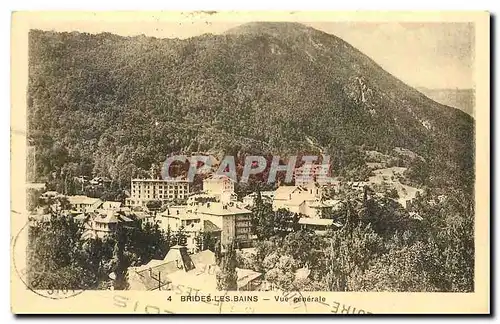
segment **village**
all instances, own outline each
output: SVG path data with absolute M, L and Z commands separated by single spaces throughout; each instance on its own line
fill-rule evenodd
M 330 229 L 340 228 L 344 225 L 331 215 L 342 207 L 342 198 L 346 194 L 362 196 L 367 193 L 384 196 L 390 191 L 394 194 L 392 198 L 405 207 L 421 190 L 400 183 L 397 178 L 405 169 L 396 167 L 374 170 L 368 181 L 347 181 L 335 180 L 327 185 L 321 185 L 322 169 L 317 165 L 307 172 L 302 168 L 295 168 L 293 175 L 294 185 L 278 185 L 276 190 L 253 192 L 239 199 L 235 191 L 235 181 L 226 176 L 214 174 L 203 180 L 202 190 L 193 191 L 190 181 L 175 179 L 164 180 L 152 173 L 149 179 L 131 179 L 130 194 L 123 202 L 103 200 L 82 195 L 63 195 L 55 191 L 44 191 L 39 198 L 45 202 L 45 207 L 39 207 L 30 216 L 31 224 L 35 227 L 37 222 L 49 221 L 54 211 L 73 217 L 83 229 L 82 239 L 103 239 L 114 233 L 121 227 L 154 225 L 163 231 L 174 234 L 182 232 L 182 239 L 173 244 L 163 259 L 154 259 L 145 264 L 128 268 L 130 290 L 169 290 L 173 287 L 188 285 L 197 289 L 210 291 L 216 287 L 216 258 L 214 248 L 199 242 L 200 235 L 208 235 L 223 248 L 234 241 L 241 253 L 255 253 L 253 247 L 258 238 L 252 231 L 252 212 L 258 195 L 262 202 L 271 205 L 273 211 L 286 210 L 299 216 L 298 223 L 300 228 L 313 231 L 322 236 Z M 237 268 L 238 290 L 272 290 L 263 279 L 263 274 L 252 270 Z M 105 182 L 106 178 L 97 177 L 91 180 L 80 177 L 76 180 L 97 184 Z M 296 271 L 296 277 L 308 277 L 308 268 Z

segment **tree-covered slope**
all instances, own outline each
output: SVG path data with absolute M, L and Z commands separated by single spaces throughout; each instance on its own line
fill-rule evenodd
M 63 167 L 71 169 L 73 173 L 92 173 L 112 177 L 124 182 L 173 153 L 206 152 L 216 154 L 268 153 L 281 155 L 318 152 L 318 146 L 335 157 L 336 168 L 341 169 L 349 164 L 353 150 L 377 150 L 388 154 L 396 147 L 406 148 L 424 157 L 430 170 L 448 181 L 447 185 L 460 185 L 474 178 L 473 168 L 474 130 L 473 119 L 461 111 L 436 103 L 386 72 L 369 58 L 339 38 L 299 24 L 289 23 L 251 23 L 232 29 L 222 35 L 204 35 L 183 40 L 144 37 L 122 37 L 110 34 L 60 33 L 34 30 L 30 32 L 29 61 L 28 122 L 30 144 L 37 146 L 38 175 L 46 175 L 51 171 Z

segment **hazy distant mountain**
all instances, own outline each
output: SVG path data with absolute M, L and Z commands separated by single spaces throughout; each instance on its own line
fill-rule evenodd
M 456 108 L 457 108 L 465 112 L 474 117 L 475 97 L 475 93 L 473 89 L 439 89 L 419 88 L 417 89 L 430 98 L 442 104 Z
M 335 156 L 337 168 L 347 168 L 352 164 L 353 150 L 376 150 L 387 153 L 398 147 L 410 150 L 426 158 L 433 173 L 447 181 L 455 179 L 473 179 L 474 122 L 472 118 L 461 111 L 435 102 L 388 73 L 368 57 L 338 37 L 295 23 L 250 23 L 230 30 L 222 35 L 204 35 L 183 40 L 145 37 L 122 37 L 110 34 L 62 33 L 35 31 L 30 32 L 29 133 L 31 141 L 37 148 L 42 173 L 72 162 L 81 163 L 78 167 L 86 172 L 91 169 L 100 174 L 125 178 L 136 172 L 136 168 L 147 169 L 152 163 L 164 160 L 166 155 L 173 152 L 214 152 L 228 154 L 256 153 L 289 154 L 316 152 L 318 147 Z

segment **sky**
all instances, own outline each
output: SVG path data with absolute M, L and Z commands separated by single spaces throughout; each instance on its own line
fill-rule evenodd
M 326 22 L 316 21 L 308 23 L 304 21 L 301 23 L 323 31 L 338 36 L 367 55 L 389 72 L 410 86 L 437 89 L 467 89 L 474 88 L 474 56 L 475 32 L 473 23 L 461 22 L 426 22 L 422 23 L 410 22 L 336 22 Z M 104 21 L 93 24 L 88 21 L 75 21 L 55 30 L 77 31 L 96 33 L 105 31 L 125 36 L 142 35 L 164 38 L 188 38 L 206 33 L 219 34 L 231 28 L 238 26 L 242 22 L 214 21 L 210 22 L 206 20 L 193 18 L 188 15 L 181 19 L 170 21 L 151 20 L 133 24 L 126 20 Z
M 340 37 L 370 57 L 390 73 L 396 76 L 406 83 L 415 87 L 440 88 L 473 88 L 474 38 L 474 25 L 470 23 L 313 23 L 308 25 Z

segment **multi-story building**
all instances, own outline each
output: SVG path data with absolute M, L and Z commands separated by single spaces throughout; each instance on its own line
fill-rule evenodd
M 331 179 L 329 177 L 329 165 L 318 164 L 314 164 L 307 167 L 304 165 L 294 170 L 294 175 L 295 185 L 300 186 L 306 185 L 312 182 L 317 182 L 321 184 L 326 184 L 331 182 Z
M 217 198 L 217 200 L 225 202 L 234 201 L 237 199 L 236 195 L 234 191 L 234 180 L 226 176 L 222 175 L 213 175 L 212 177 L 208 178 L 203 181 L 203 190 L 205 194 L 213 196 Z
M 186 212 L 187 206 L 183 205 L 178 206 L 170 206 L 164 211 L 160 213 L 156 214 L 155 221 L 162 229 L 166 231 L 169 230 L 173 232 L 177 231 L 182 227 L 189 225 L 191 225 L 190 218 L 188 217 Z
M 84 229 L 82 236 L 83 239 L 98 238 L 103 238 L 116 232 L 120 226 L 130 226 L 133 224 L 133 220 L 128 212 L 122 211 L 115 209 L 98 209 L 90 213 L 77 215 L 74 219 L 81 221 Z
M 245 212 L 241 212 L 235 216 L 235 224 L 236 228 L 235 232 L 236 236 L 236 240 L 240 248 L 246 247 L 250 247 L 252 244 L 252 232 L 251 227 L 252 229 L 251 218 L 251 213 L 248 213 L 248 210 L 245 210 Z
M 218 237 L 221 229 L 215 228 L 209 224 L 198 215 L 188 211 L 188 206 L 183 205 L 181 206 L 170 206 L 164 211 L 156 215 L 155 221 L 163 231 L 170 231 L 174 234 L 182 230 L 185 235 L 186 241 L 185 243 L 187 248 L 190 253 L 195 253 L 198 248 L 198 243 L 197 239 L 200 234 L 204 232 L 209 232 L 214 236 Z M 179 244 L 183 242 L 176 242 Z
M 89 212 L 90 212 L 98 208 L 103 202 L 98 198 L 93 198 L 86 196 L 78 195 L 74 195 L 76 196 L 67 196 L 67 198 L 70 204 L 73 211 L 82 213 Z
M 156 216 L 156 221 L 164 231 L 169 229 L 174 233 L 182 228 L 187 237 L 187 247 L 190 252 L 196 251 L 196 242 L 195 237 L 204 232 L 209 232 L 217 237 L 223 246 L 228 244 L 234 240 L 237 241 L 240 247 L 247 247 L 251 245 L 252 238 L 251 233 L 251 211 L 244 208 L 235 202 L 226 203 L 215 201 L 203 201 L 201 202 L 193 202 L 185 206 L 173 206 Z
M 208 202 L 194 208 L 194 213 L 198 214 L 202 219 L 207 220 L 214 224 L 221 229 L 221 245 L 224 246 L 235 240 L 240 247 L 250 247 L 252 242 L 251 227 L 251 211 L 242 207 L 237 202 L 231 202 L 227 203 L 221 202 Z
M 341 208 L 341 202 L 338 200 L 328 199 L 324 199 L 323 194 L 323 187 L 313 182 L 311 182 L 304 186 L 281 186 L 277 188 L 273 201 L 273 210 L 284 209 L 302 216 L 299 220 L 299 224 L 303 227 L 317 231 L 324 231 L 333 225 L 337 226 L 333 219 L 324 219 L 328 212 Z
M 277 210 L 282 208 L 287 209 L 295 213 L 313 216 L 307 203 L 311 203 L 317 200 L 321 200 L 323 188 L 319 187 L 315 182 L 311 182 L 304 186 L 281 186 L 276 189 L 273 201 L 273 210 Z
M 186 180 L 172 180 L 150 179 L 131 179 L 131 186 L 130 197 L 126 199 L 126 205 L 131 206 L 145 206 L 148 201 L 158 200 L 161 201 L 170 201 L 186 199 L 190 193 L 190 183 Z

